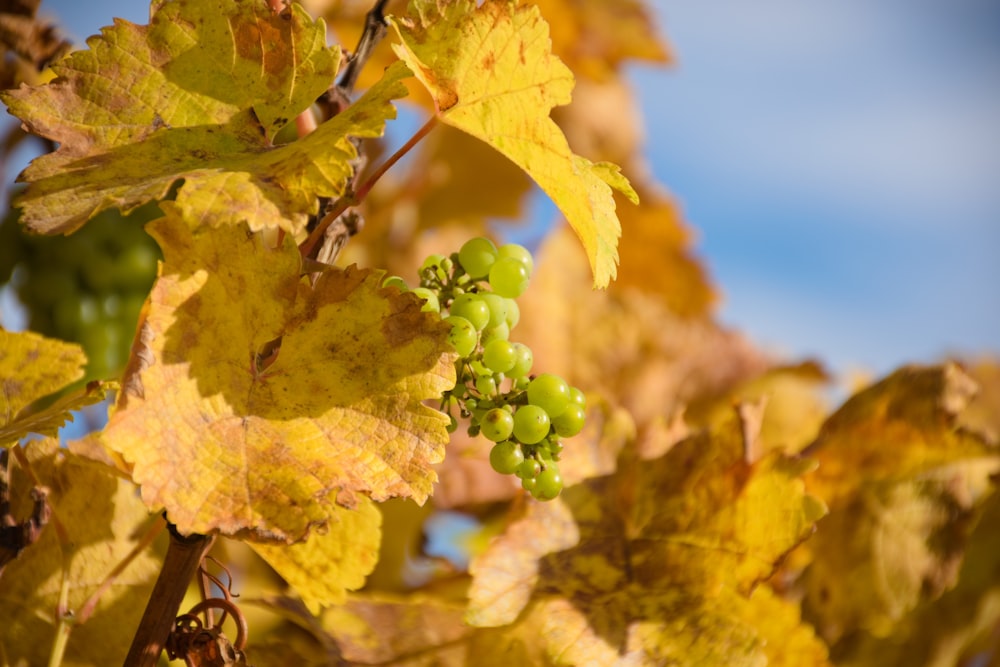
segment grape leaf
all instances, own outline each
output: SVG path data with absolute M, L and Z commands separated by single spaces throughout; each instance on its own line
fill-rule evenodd
M 971 529 L 992 486 L 989 479 L 1000 470 L 1000 449 L 957 423 L 976 389 L 973 380 L 954 363 L 938 367 L 906 367 L 852 397 L 822 425 L 819 438 L 806 450 L 819 461 L 819 468 L 806 478 L 810 490 L 828 501 L 831 511 L 809 549 L 813 559 L 804 576 L 805 605 L 819 630 L 832 642 L 859 629 L 881 636 L 891 633 L 895 623 L 920 604 L 938 597 L 955 584 Z M 847 588 L 834 584 L 843 579 L 858 583 Z
M 624 60 L 634 59 L 663 64 L 671 61 L 670 53 L 655 31 L 655 22 L 649 7 L 638 0 L 534 0 L 552 29 L 552 50 L 579 75 L 602 81 L 613 77 Z
M 313 287 L 300 273 L 300 256 L 290 238 L 279 249 L 266 248 L 260 236 L 236 227 L 192 233 L 169 201 L 163 204 L 168 217 L 149 226 L 164 251 L 165 263 L 153 290 L 139 337 L 146 347 L 135 351 L 123 384 L 125 390 L 105 432 L 105 442 L 134 466 L 133 475 L 150 507 L 164 507 L 180 532 L 244 533 L 266 539 L 294 540 L 331 519 L 335 502 L 351 507 L 356 493 L 370 493 L 375 500 L 400 495 L 424 502 L 436 477 L 430 464 L 441 459 L 447 439 L 447 417 L 422 403 L 454 385 L 453 353 L 446 340 L 448 326 L 421 309 L 419 299 L 380 286 L 380 274 L 354 268 L 324 272 Z
M 82 395 L 65 400 L 40 413 L 24 413 L 25 409 L 35 401 L 54 392 L 83 377 L 86 358 L 79 345 L 47 338 L 31 332 L 13 333 L 0 329 L 0 416 L 0 446 L 6 446 L 31 433 L 50 434 L 69 418 L 69 411 L 104 399 L 104 391 L 99 389 L 92 393 L 86 388 Z
M 392 69 L 352 107 L 301 140 L 277 147 L 271 142 L 277 132 L 331 85 L 340 56 L 338 48 L 326 48 L 324 23 L 312 21 L 297 4 L 278 15 L 261 3 L 217 0 L 208 3 L 156 2 L 149 27 L 121 21 L 89 40 L 90 50 L 76 52 L 53 67 L 60 77 L 49 85 L 4 92 L 2 98 L 30 131 L 60 143 L 57 151 L 36 159 L 20 177 L 30 184 L 16 202 L 23 210 L 23 220 L 33 231 L 70 233 L 99 211 L 116 205 L 127 212 L 146 201 L 162 198 L 179 179 L 185 180 L 175 199 L 188 218 L 217 226 L 248 222 L 253 230 L 275 226 L 296 233 L 303 229 L 308 215 L 317 211 L 316 198 L 342 195 L 356 151 L 347 136 L 380 136 L 386 120 L 396 115 L 390 100 L 406 94 L 400 80 L 408 74 L 402 64 Z
M 613 289 L 598 292 L 587 288 L 588 264 L 583 252 L 564 225 L 552 231 L 536 254 L 536 267 L 530 288 L 518 301 L 522 315 L 516 331 L 517 339 L 533 349 L 536 367 L 563 376 L 568 382 L 587 392 L 602 394 L 629 412 L 640 432 L 648 425 L 678 412 L 688 403 L 727 392 L 735 384 L 761 374 L 772 363 L 736 332 L 727 331 L 705 318 L 682 318 L 672 311 L 660 296 L 630 289 Z
M 250 546 L 295 590 L 311 613 L 318 614 L 321 607 L 344 603 L 347 590 L 359 589 L 365 582 L 365 578 L 374 568 L 379 556 L 381 514 L 370 499 L 362 496 L 354 509 L 338 507 L 325 532 L 310 534 L 305 542 L 288 545 L 277 545 L 250 541 Z
M 573 515 L 569 517 L 552 504 L 517 521 L 474 562 L 468 619 L 475 624 L 496 626 L 515 621 L 529 599 L 543 611 L 537 621 L 550 658 L 568 665 L 591 659 L 602 664 L 680 660 L 680 664 L 762 664 L 770 651 L 781 650 L 767 641 L 781 635 L 756 616 L 752 591 L 771 574 L 784 555 L 808 536 L 825 508 L 806 493 L 800 477 L 811 464 L 772 451 L 756 462 L 747 462 L 742 427 L 734 420 L 716 432 L 697 435 L 673 446 L 659 459 L 621 466 L 615 475 L 592 479 L 563 491 L 563 500 Z M 565 532 L 575 523 L 581 538 L 576 546 L 536 557 L 549 547 L 534 535 Z M 812 637 L 809 651 L 822 656 L 822 646 Z M 497 572 L 507 572 L 503 582 L 497 584 Z M 782 621 L 782 628 L 799 624 Z
M 420 20 L 390 19 L 403 44 L 393 47 L 435 99 L 439 120 L 485 141 L 526 171 L 561 209 L 583 243 L 592 268 L 594 286 L 605 287 L 617 275 L 617 248 L 621 227 L 616 215 L 612 187 L 637 204 L 637 196 L 617 167 L 608 163 L 593 163 L 571 152 L 565 137 L 549 116 L 552 107 L 569 103 L 573 74 L 549 51 L 548 27 L 535 6 L 488 0 L 478 7 L 473 0 L 460 0 L 441 8 L 435 3 L 420 1 L 413 3 Z
M 101 584 L 136 546 L 150 517 L 131 483 L 116 476 L 115 471 L 82 459 L 60 447 L 55 439 L 33 442 L 25 453 L 39 482 L 49 489 L 48 501 L 54 515 L 36 543 L 26 548 L 17 559 L 8 564 L 0 579 L 0 647 L 8 664 L 48 664 L 55 636 L 62 585 L 66 584 L 66 608 L 76 614 Z M 92 618 L 72 626 L 63 666 L 121 664 L 124 658 L 161 565 L 162 551 L 146 548 L 128 564 L 108 590 L 104 592 Z M 16 515 L 24 515 L 30 506 L 29 492 L 35 482 L 16 464 L 11 474 L 12 508 Z M 57 522 L 65 533 L 64 540 L 58 536 Z

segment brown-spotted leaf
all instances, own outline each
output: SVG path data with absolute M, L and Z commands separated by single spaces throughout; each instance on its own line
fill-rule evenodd
M 550 52 L 548 27 L 535 6 L 488 0 L 479 6 L 472 0 L 460 0 L 443 6 L 422 0 L 412 5 L 419 18 L 391 20 L 403 43 L 393 47 L 435 99 L 438 119 L 489 144 L 527 172 L 561 209 L 584 245 L 591 266 L 594 286 L 605 287 L 615 275 L 618 261 L 617 244 L 621 229 L 612 192 L 617 189 L 636 204 L 637 195 L 617 167 L 608 163 L 592 163 L 572 152 L 563 133 L 550 117 L 551 108 L 568 103 L 574 80 L 571 71 Z
M 562 499 L 573 515 L 560 520 L 564 533 L 575 523 L 579 532 L 579 544 L 556 552 L 540 536 L 547 535 L 542 522 L 529 516 L 519 520 L 474 562 L 468 619 L 476 624 L 495 625 L 532 613 L 524 604 L 528 600 L 544 609 L 540 632 L 550 657 L 559 664 L 580 664 L 589 653 L 597 664 L 656 664 L 680 659 L 680 664 L 697 664 L 731 652 L 728 664 L 764 664 L 768 640 L 781 635 L 755 627 L 752 591 L 774 571 L 784 556 L 807 537 L 826 509 L 806 492 L 800 477 L 809 463 L 773 452 L 754 462 L 747 461 L 741 426 L 734 420 L 714 433 L 693 436 L 673 446 L 659 459 L 623 465 L 614 475 L 591 479 L 563 491 Z M 822 656 L 821 646 L 811 637 L 809 653 Z M 508 572 L 503 586 L 496 585 L 498 571 Z
M 32 443 L 25 453 L 36 480 L 48 489 L 48 502 L 53 514 L 38 540 L 5 567 L 0 580 L 0 648 L 8 664 L 47 665 L 57 630 L 57 612 L 64 582 L 67 610 L 79 616 L 85 603 L 137 545 L 150 526 L 150 518 L 132 483 L 119 478 L 113 470 L 84 460 L 61 448 L 54 438 Z M 161 550 L 147 546 L 119 573 L 111 587 L 103 593 L 92 617 L 85 622 L 73 624 L 62 665 L 75 666 L 122 664 L 162 563 Z M 36 482 L 17 464 L 12 464 L 11 485 L 12 510 L 16 517 L 27 516 L 31 506 L 29 492 Z M 58 525 L 66 532 L 60 540 Z
M 366 576 L 373 570 L 378 559 L 381 536 L 381 514 L 373 502 L 362 495 L 354 509 L 335 507 L 335 514 L 324 531 L 311 533 L 305 541 L 289 545 L 249 542 L 251 548 L 267 562 L 297 593 L 311 613 L 318 614 L 322 607 L 344 603 L 348 590 L 355 590 L 364 585 Z
M 824 423 L 816 440 L 808 449 L 809 455 L 819 461 L 819 468 L 809 478 L 810 488 L 833 507 L 843 497 L 848 497 L 868 481 L 908 480 L 939 467 L 964 460 L 999 455 L 1000 450 L 973 433 L 958 427 L 956 420 L 978 390 L 975 382 L 958 364 L 950 364 L 934 367 L 904 367 L 881 381 L 853 396 Z
M 61 404 L 55 411 L 49 410 L 41 415 L 26 413 L 25 409 L 37 400 L 55 392 L 83 377 L 86 358 L 79 345 L 47 338 L 33 332 L 13 333 L 0 329 L 0 446 L 5 446 L 30 433 L 52 434 L 69 417 L 68 410 L 104 399 L 102 390 L 99 397 L 84 392 L 95 400 L 83 399 L 81 403 Z
M 339 49 L 327 47 L 324 23 L 314 21 L 296 4 L 279 14 L 257 1 L 213 0 L 204 2 L 156 2 L 148 27 L 121 21 L 89 40 L 89 49 L 75 53 L 53 67 L 60 77 L 48 85 L 6 92 L 1 97 L 32 132 L 58 142 L 59 150 L 36 159 L 20 177 L 30 185 L 18 200 L 26 224 L 37 232 L 72 232 L 100 210 L 116 206 L 128 211 L 147 201 L 163 198 L 179 179 L 185 180 L 175 198 L 188 219 L 218 226 L 248 222 L 252 228 L 277 227 L 300 233 L 318 198 L 342 195 L 356 151 L 347 136 L 380 136 L 386 120 L 396 115 L 390 100 L 406 95 L 400 80 L 409 74 L 401 64 L 390 71 L 345 113 L 330 120 L 306 138 L 278 147 L 271 142 L 277 132 L 331 86 L 340 58 Z
M 414 296 L 380 288 L 380 274 L 354 268 L 324 272 L 313 286 L 300 273 L 300 256 L 290 239 L 274 250 L 243 226 L 192 233 L 167 202 L 168 217 L 150 225 L 166 260 L 151 295 L 140 337 L 149 343 L 136 352 L 125 391 L 103 437 L 109 446 L 133 465 L 133 476 L 150 508 L 164 508 L 180 531 L 206 533 L 215 531 L 291 541 L 332 519 L 334 502 L 353 507 L 356 493 L 368 493 L 376 500 L 405 495 L 423 503 L 436 479 L 431 465 L 443 457 L 448 418 L 422 403 L 454 385 L 453 353 L 446 341 L 447 326 L 423 311 Z
M 805 607 L 822 634 L 832 642 L 861 630 L 879 637 L 889 635 L 907 614 L 941 596 L 956 583 L 970 533 L 992 488 L 991 477 L 1000 472 L 1000 448 L 960 425 L 962 416 L 977 386 L 958 365 L 948 364 L 937 367 L 906 367 L 852 397 L 822 425 L 819 437 L 807 450 L 820 462 L 818 468 L 806 478 L 810 491 L 826 499 L 832 509 L 809 548 L 812 560 L 804 575 Z M 838 586 L 836 582 L 849 580 L 858 584 L 847 587 Z

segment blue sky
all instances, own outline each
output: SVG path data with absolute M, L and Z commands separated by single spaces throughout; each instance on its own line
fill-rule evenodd
M 667 69 L 634 67 L 630 70 L 646 114 L 649 160 L 656 177 L 672 190 L 698 234 L 697 249 L 723 292 L 722 319 L 766 347 L 791 358 L 816 355 L 837 372 L 858 368 L 882 374 L 905 362 L 931 363 L 946 354 L 1000 353 L 1000 39 L 1000 4 L 994 0 L 754 0 L 654 0 L 660 24 L 676 52 L 678 65 Z M 42 9 L 63 17 L 75 39 L 94 33 L 114 15 L 145 23 L 146 4 L 136 0 L 81 3 L 76 0 L 46 0 Z

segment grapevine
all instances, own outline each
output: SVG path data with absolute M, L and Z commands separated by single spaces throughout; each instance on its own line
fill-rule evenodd
M 455 386 L 443 395 L 439 409 L 450 417 L 450 431 L 458 430 L 458 417 L 468 420 L 469 436 L 481 435 L 493 443 L 489 458 L 492 467 L 497 473 L 519 477 L 522 487 L 538 500 L 551 500 L 558 496 L 563 486 L 559 465 L 564 439 L 578 434 L 584 426 L 586 401 L 583 391 L 550 373 L 532 374 L 533 354 L 529 346 L 508 340 L 521 315 L 516 299 L 527 290 L 534 264 L 530 250 L 513 242 L 497 247 L 489 238 L 477 237 L 465 242 L 459 251 L 448 256 L 433 253 L 424 260 L 419 271 L 419 285 L 411 290 L 400 276 L 385 277 L 382 286 L 408 290 L 424 301 L 423 310 L 437 313 L 451 325 L 449 341 L 458 353 Z

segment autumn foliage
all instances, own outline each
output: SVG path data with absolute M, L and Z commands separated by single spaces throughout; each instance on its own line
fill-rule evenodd
M 253 0 L 153 0 L 148 26 L 119 20 L 69 55 L 28 7 L 1 16 L 6 46 L 3 101 L 26 131 L 51 143 L 19 177 L 26 185 L 13 202 L 25 233 L 71 236 L 96 217 L 158 203 L 155 219 L 144 226 L 163 254 L 118 377 L 93 378 L 81 346 L 30 332 L 0 332 L 0 438 L 6 466 L 0 481 L 0 655 L 6 665 L 108 665 L 125 660 L 156 582 L 185 538 L 217 540 L 174 618 L 194 608 L 210 630 L 225 611 L 220 642 L 196 648 L 171 635 L 166 652 L 195 664 L 312 665 L 983 665 L 1000 661 L 1000 370 L 991 360 L 904 367 L 831 407 L 833 383 L 817 361 L 773 359 L 713 317 L 717 291 L 691 249 L 691 233 L 672 198 L 644 167 L 640 116 L 622 68 L 626 62 L 668 63 L 670 54 L 641 0 L 311 2 L 305 7 Z M 476 235 L 505 236 L 526 216 L 533 183 L 561 212 L 538 245 L 530 290 L 520 299 L 517 338 L 534 350 L 534 372 L 557 373 L 587 394 L 587 425 L 562 451 L 563 494 L 541 503 L 489 467 L 490 442 L 451 428 L 440 397 L 457 383 L 449 327 L 414 294 L 386 284 L 387 274 L 413 279 L 428 253 L 450 254 Z M 104 428 L 61 445 L 57 433 L 73 411 L 102 402 L 114 396 Z M 382 37 L 365 63 L 348 58 L 374 4 L 385 12 L 364 35 Z M 336 85 L 344 69 L 361 65 L 358 93 Z M 417 120 L 412 137 L 391 132 L 400 109 Z M 441 529 L 459 516 L 473 525 L 463 531 Z M 430 545 L 450 541 L 449 558 Z

